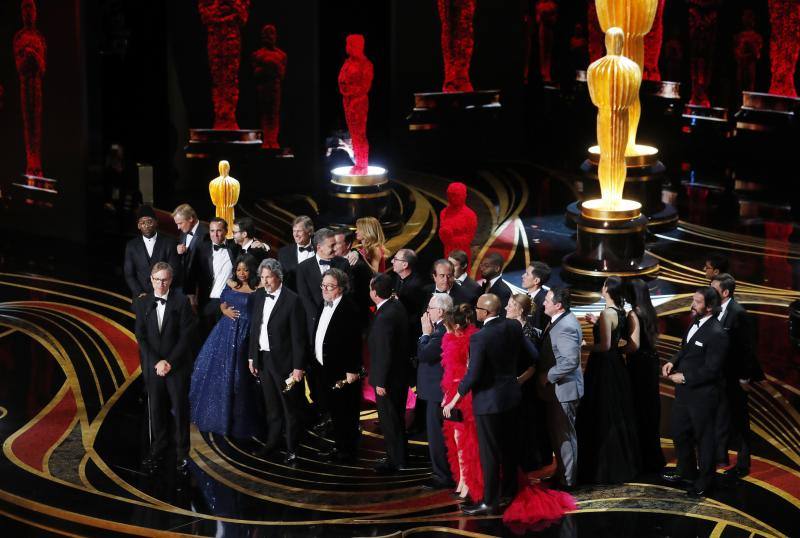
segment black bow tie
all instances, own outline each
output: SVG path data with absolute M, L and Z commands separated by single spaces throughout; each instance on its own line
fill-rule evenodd
M 331 261 L 329 260 L 319 259 L 321 260 L 318 260 L 319 265 L 325 265 L 329 266 L 331 265 Z
M 447 291 L 442 291 L 437 289 L 433 292 L 436 294 L 449 294 L 449 292 Z
M 266 294 L 266 298 L 274 300 L 275 299 L 275 295 L 268 293 Z
M 194 231 L 193 233 L 193 231 L 190 231 L 186 232 L 186 235 L 189 236 L 193 236 Z
M 698 317 L 694 319 L 693 325 L 700 327 L 701 318 Z
M 165 305 L 167 301 L 166 300 L 166 299 L 159 297 L 155 297 L 155 304 L 156 308 L 159 304 Z
M 227 245 L 223 243 L 223 244 L 218 245 L 214 244 L 213 247 L 213 248 L 215 252 L 221 249 L 227 249 Z
M 304 247 L 298 247 L 298 250 L 301 252 L 313 252 L 313 247 L 309 245 L 310 246 Z
M 325 301 L 325 307 L 333 307 L 333 301 Z

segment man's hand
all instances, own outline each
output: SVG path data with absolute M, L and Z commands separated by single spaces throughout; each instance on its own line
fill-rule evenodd
M 684 384 L 685 382 L 685 378 L 683 374 L 684 373 L 677 372 L 679 373 L 672 374 L 668 376 L 671 381 L 676 384 Z
M 263 249 L 267 252 L 271 251 L 269 245 L 258 240 L 254 240 L 250 248 L 258 248 Z
M 588 313 L 584 315 L 584 320 L 588 323 L 592 325 L 594 325 L 595 324 L 597 320 L 597 316 L 591 313 Z
M 182 255 L 186 252 L 187 248 L 185 244 L 182 243 L 177 245 L 177 251 L 178 255 Z
M 376 386 L 375 391 L 377 395 L 382 397 L 386 396 L 386 391 L 384 387 L 377 387 Z
M 358 374 L 354 373 L 347 372 L 346 375 L 346 381 L 348 384 L 356 382 L 359 379 Z
M 197 296 L 196 294 L 188 294 L 187 297 L 189 301 L 191 306 L 196 310 L 198 305 L 198 301 Z
M 136 297 L 139 298 L 140 298 L 148 294 L 145 292 L 143 292 L 141 293 Z
M 669 362 L 666 362 L 662 368 L 662 376 L 667 378 L 670 374 L 673 368 L 673 363 Z
M 426 311 L 420 318 L 422 330 L 422 334 L 426 335 L 430 335 L 433 330 L 433 326 L 431 322 L 429 314 Z
M 171 371 L 171 365 L 165 360 L 163 359 L 156 363 L 155 368 L 156 374 L 159 376 L 165 376 Z
M 301 382 L 304 376 L 304 371 L 299 369 L 294 369 L 292 373 L 292 376 L 295 381 L 296 382 Z
M 249 360 L 248 362 L 248 366 L 250 371 L 253 376 L 257 377 L 259 372 L 257 368 L 254 364 L 253 360 Z

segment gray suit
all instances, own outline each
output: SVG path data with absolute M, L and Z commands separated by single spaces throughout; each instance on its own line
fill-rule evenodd
M 575 417 L 579 401 L 583 394 L 583 377 L 580 364 L 582 333 L 579 322 L 572 312 L 565 312 L 545 329 L 539 363 L 536 374 L 536 386 L 539 397 L 546 402 L 547 414 L 547 427 L 556 455 L 558 466 L 556 473 L 563 485 L 571 486 L 575 485 L 577 469 L 577 438 L 575 430 Z

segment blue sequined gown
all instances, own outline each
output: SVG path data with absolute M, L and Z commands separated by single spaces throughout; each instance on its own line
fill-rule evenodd
M 247 366 L 247 353 L 250 322 L 250 307 L 253 294 L 243 293 L 226 287 L 221 295 L 220 300 L 235 308 L 241 315 L 235 321 L 224 315 L 214 327 L 200 351 L 194 365 L 189 396 L 192 423 L 202 432 L 210 432 L 242 439 L 261 435 L 263 421 L 259 418 L 258 387 Z

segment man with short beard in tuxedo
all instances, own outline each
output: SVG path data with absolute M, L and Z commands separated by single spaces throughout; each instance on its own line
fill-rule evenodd
M 180 263 L 176 248 L 177 246 L 175 240 L 162 234 L 157 234 L 158 222 L 153 208 L 148 205 L 143 205 L 139 208 L 137 223 L 141 236 L 130 240 L 126 245 L 124 263 L 124 276 L 134 299 L 142 296 L 152 291 L 151 274 L 151 268 L 155 263 L 162 262 L 169 263 L 176 273 L 175 281 L 180 284 Z
M 233 240 L 240 248 L 242 253 L 247 253 L 254 257 L 258 264 L 269 255 L 270 249 L 269 245 L 256 239 L 255 238 L 255 224 L 252 218 L 248 217 L 239 217 L 234 220 L 233 227 Z
M 510 287 L 504 281 L 502 277 L 503 262 L 503 258 L 498 252 L 488 252 L 478 266 L 484 280 L 483 287 L 483 293 L 490 293 L 496 295 L 499 299 L 502 305 L 506 305 L 512 294 Z M 498 314 L 502 317 L 505 317 L 505 310 L 503 307 Z

